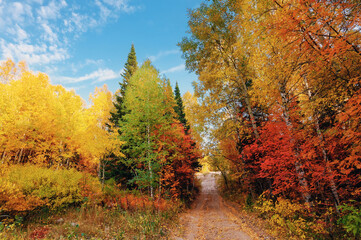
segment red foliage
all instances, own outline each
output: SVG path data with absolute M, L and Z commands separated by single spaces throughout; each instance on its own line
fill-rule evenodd
M 195 142 L 192 138 L 190 134 L 186 134 L 182 125 L 175 122 L 172 126 L 171 132 L 164 135 L 165 141 L 168 145 L 172 146 L 165 157 L 164 165 L 163 165 L 161 177 L 161 183 L 163 190 L 164 197 L 188 199 L 191 195 L 191 190 L 194 185 L 194 174 L 198 165 L 198 160 L 201 156 L 200 152 Z
M 43 227 L 38 227 L 32 231 L 32 232 L 29 237 L 31 239 L 42 239 L 46 238 L 46 236 L 48 233 L 50 229 L 48 226 L 41 226 Z
M 268 23 L 268 27 L 279 37 L 286 42 L 291 42 L 295 49 L 302 49 L 302 54 L 306 53 L 307 57 L 315 61 L 323 61 L 327 62 L 336 57 L 344 56 L 352 54 L 356 54 L 360 55 L 359 42 L 360 40 L 354 30 L 361 24 L 360 8 L 357 2 L 351 3 L 351 1 L 328 1 L 324 0 L 318 1 L 300 0 L 283 2 L 279 1 L 275 1 L 275 6 L 278 11 L 278 15 L 272 21 Z
M 296 156 L 295 158 L 294 145 L 290 133 L 285 123 L 278 121 L 270 121 L 260 130 L 260 140 L 244 147 L 244 154 L 247 159 L 254 159 L 253 168 L 255 173 L 254 177 L 261 179 L 270 179 L 272 183 L 272 194 L 278 194 L 282 193 L 284 195 L 290 196 L 294 198 L 298 197 L 299 188 L 295 168 Z
M 360 90 L 349 99 L 345 107 L 344 111 L 337 116 L 337 121 L 334 127 L 328 131 L 327 137 L 328 147 L 328 152 L 331 158 L 331 167 L 336 170 L 336 177 L 337 183 L 340 187 L 340 192 L 341 198 L 346 199 L 350 198 L 357 200 L 361 200 L 361 180 L 360 176 L 361 172 L 361 131 L 360 133 L 361 125 L 361 90 Z

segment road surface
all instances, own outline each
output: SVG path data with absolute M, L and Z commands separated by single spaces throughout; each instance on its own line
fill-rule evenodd
M 201 174 L 199 178 L 201 182 L 201 191 L 199 196 L 192 208 L 181 217 L 180 222 L 180 226 L 177 232 L 173 234 L 173 239 L 180 240 L 205 239 L 203 240 L 224 239 L 242 239 L 246 240 L 251 239 L 268 239 L 268 237 L 261 237 L 249 227 L 245 219 L 238 216 L 237 212 L 221 198 L 217 189 L 216 178 L 220 177 L 218 172 L 212 172 L 205 175 Z

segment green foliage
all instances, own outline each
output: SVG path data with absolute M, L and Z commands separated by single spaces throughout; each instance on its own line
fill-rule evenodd
M 340 209 L 344 215 L 337 222 L 342 224 L 347 233 L 351 234 L 357 239 L 361 238 L 361 209 L 351 205 L 343 204 L 345 205 L 340 206 Z
M 186 131 L 186 133 L 189 129 L 189 125 L 185 116 L 185 114 L 183 102 L 180 92 L 179 88 L 178 83 L 176 83 L 175 92 L 174 90 L 175 100 L 177 104 L 174 108 L 174 109 L 177 114 L 177 118 L 183 125 Z
M 254 204 L 254 203 L 252 199 L 252 195 L 250 194 L 248 194 L 245 202 L 246 209 L 252 209 Z
M 122 77 L 124 81 L 123 80 L 123 84 L 119 84 L 121 85 L 121 91 L 125 91 L 130 79 L 138 69 L 138 66 L 134 44 L 132 44 L 131 49 L 128 55 L 127 61 L 125 64 L 124 69 L 124 73 L 121 74 Z
M 114 109 L 111 113 L 110 121 L 116 128 L 120 135 L 122 131 L 119 127 L 124 120 L 123 117 L 127 113 L 124 104 L 125 93 L 127 89 L 130 79 L 138 69 L 138 65 L 134 45 L 132 44 L 127 60 L 124 67 L 124 71 L 121 75 L 122 79 L 122 82 L 119 82 L 120 88 L 115 94 L 114 105 Z M 123 184 L 123 188 L 125 188 L 129 180 L 134 177 L 133 172 L 129 164 L 124 164 L 124 161 L 121 160 L 122 158 L 111 156 L 111 160 L 106 162 L 105 167 L 107 172 L 106 177 L 107 179 L 114 178 L 118 184 Z M 125 145 L 121 147 L 122 152 L 127 152 L 124 150 L 128 147 Z
M 138 67 L 134 45 L 132 43 L 131 49 L 128 55 L 127 62 L 126 62 L 124 67 L 124 71 L 121 75 L 123 81 L 119 82 L 120 88 L 116 95 L 115 96 L 115 103 L 114 101 L 115 111 L 111 112 L 111 116 L 110 120 L 115 126 L 119 127 L 119 121 L 122 121 L 122 118 L 125 114 L 126 113 L 123 106 L 124 99 L 126 90 L 130 79 L 134 74 L 137 71 Z
M 118 195 L 120 195 L 121 191 L 120 190 L 117 186 L 116 182 L 114 178 L 109 178 L 111 179 L 106 180 L 103 188 L 103 194 L 105 198 L 108 197 L 114 197 Z
M 159 156 L 164 155 L 163 151 L 158 151 L 159 145 L 160 137 L 170 125 L 172 116 L 167 114 L 166 96 L 164 92 L 165 79 L 161 79 L 157 70 L 151 65 L 150 61 L 146 61 L 130 80 L 128 89 L 125 94 L 124 104 L 127 114 L 123 117 L 124 121 L 120 125 L 122 131 L 121 140 L 126 142 L 124 152 L 128 157 L 127 164 L 137 164 L 136 175 L 132 181 L 136 183 L 139 187 L 154 187 L 158 181 L 156 173 L 160 170 Z

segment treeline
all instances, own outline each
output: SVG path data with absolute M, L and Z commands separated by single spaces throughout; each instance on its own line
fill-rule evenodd
M 176 86 L 175 95 L 168 79 L 160 76 L 158 71 L 147 61 L 138 69 L 133 45 L 125 69 L 119 91 L 114 96 L 105 86 L 98 88 L 90 96 L 89 106 L 73 91 L 69 91 L 59 85 L 51 85 L 48 78 L 44 73 L 34 73 L 27 69 L 25 63 L 16 64 L 10 60 L 1 63 L 0 72 L 0 216 L 11 217 L 19 214 L 23 215 L 33 210 L 45 208 L 54 209 L 74 204 L 91 202 L 112 205 L 115 201 L 123 201 L 125 191 L 133 190 L 149 196 L 150 202 L 162 203 L 162 199 L 189 201 L 195 193 L 194 176 L 201 154 L 184 117 L 184 109 L 178 86 Z M 127 209 L 133 203 L 126 202 Z M 125 205 L 118 202 L 119 207 Z
M 358 1 L 264 0 L 250 1 L 212 0 L 189 12 L 189 37 L 185 37 L 179 44 L 186 60 L 186 67 L 200 76 L 195 85 L 195 96 L 199 102 L 194 101 L 194 96 L 188 94 L 185 101 L 189 106 L 191 125 L 207 138 L 203 143 L 208 152 L 213 166 L 223 171 L 226 187 L 246 193 L 244 201 L 250 205 L 259 198 L 258 206 L 265 217 L 270 217 L 275 226 L 287 226 L 292 233 L 301 237 L 336 237 L 342 225 L 351 236 L 360 236 L 361 168 L 361 91 L 360 87 L 361 61 L 361 38 L 360 27 L 361 5 Z

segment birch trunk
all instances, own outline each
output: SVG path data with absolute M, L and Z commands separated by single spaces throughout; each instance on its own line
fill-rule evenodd
M 219 41 L 218 43 L 220 52 L 224 57 L 225 62 L 231 62 L 238 75 L 238 80 L 240 81 L 241 85 L 241 89 L 242 89 L 246 104 L 248 114 L 249 114 L 253 130 L 254 133 L 257 140 L 259 139 L 259 134 L 257 128 L 257 126 L 254 115 L 252 111 L 251 103 L 250 98 L 248 92 L 248 88 L 245 79 L 241 76 L 243 75 L 236 62 L 236 60 L 231 54 L 231 56 L 227 54 L 222 45 Z M 230 63 L 226 65 L 230 66 Z
M 297 149 L 295 147 L 294 151 L 294 155 L 296 159 L 295 164 L 295 168 L 297 175 L 298 180 L 301 187 L 301 193 L 304 200 L 309 206 L 313 206 L 313 204 L 311 201 L 311 196 L 309 192 L 308 182 L 307 181 L 305 177 L 305 174 L 302 163 L 299 160 L 299 153 Z M 282 101 L 283 117 L 287 126 L 289 131 L 292 133 L 294 129 L 293 125 L 290 119 L 289 111 L 288 106 L 288 101 L 287 97 L 286 92 L 283 86 L 282 87 L 281 85 L 280 90 Z M 295 140 L 291 134 L 291 143 L 295 144 Z
M 23 152 L 23 148 L 21 148 L 18 159 L 18 163 L 22 162 L 21 161 L 21 159 Z
M 150 193 L 152 199 L 153 197 L 153 188 L 152 184 L 153 176 L 151 162 L 150 155 L 149 150 L 150 152 L 150 134 L 149 123 L 147 126 L 147 138 L 148 148 L 147 152 L 148 158 L 148 168 L 150 176 Z
M 103 164 L 102 173 L 102 189 L 104 189 L 105 179 L 105 162 L 103 159 L 103 163 L 102 166 Z
M 327 152 L 324 146 L 325 143 L 323 134 L 321 131 L 319 121 L 317 114 L 317 112 L 315 112 L 311 118 L 315 126 L 317 134 L 321 144 L 320 143 L 323 159 L 325 163 L 325 171 L 329 179 L 330 188 L 335 202 L 336 210 L 340 202 L 338 191 L 334 180 L 333 177 L 332 171 L 329 165 L 329 161 L 328 157 Z M 309 101 L 311 101 L 312 97 L 312 93 L 307 80 L 306 76 L 304 76 L 304 81 Z
M 4 162 L 4 160 L 6 155 L 6 151 L 5 149 L 2 155 L 2 159 L 1 164 L 5 163 Z

